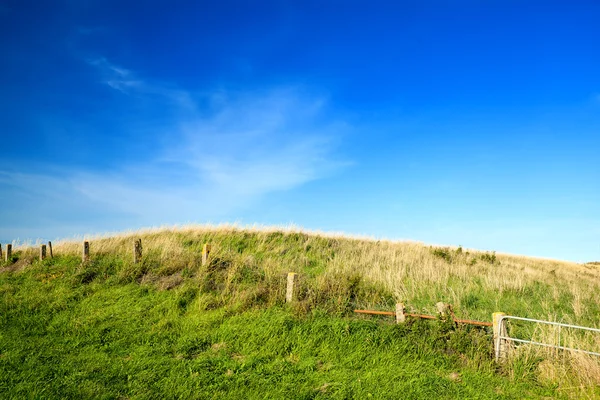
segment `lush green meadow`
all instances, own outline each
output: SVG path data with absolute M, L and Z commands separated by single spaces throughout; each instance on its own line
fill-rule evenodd
M 452 302 L 457 316 L 490 321 L 492 311 L 542 318 L 560 315 L 563 320 L 597 327 L 598 306 L 598 267 L 403 243 L 385 242 L 272 230 L 246 231 L 229 228 L 193 228 L 142 232 L 91 239 L 91 261 L 81 264 L 81 243 L 67 242 L 54 244 L 54 258 L 38 261 L 36 249 L 22 248 L 0 268 L 0 398 L 282 398 L 484 398 L 599 397 L 600 365 L 594 358 L 549 353 L 522 346 L 504 365 L 494 362 L 490 329 L 458 326 L 442 321 L 413 321 L 397 326 L 391 318 L 358 316 L 351 311 L 355 308 L 393 309 L 395 302 L 404 301 L 411 310 L 433 313 L 435 301 Z M 286 272 L 300 272 L 297 300 L 292 306 L 284 302 Z M 134 265 L 130 251 L 135 237 L 142 237 L 145 258 Z M 213 244 L 208 264 L 200 264 L 203 243 Z

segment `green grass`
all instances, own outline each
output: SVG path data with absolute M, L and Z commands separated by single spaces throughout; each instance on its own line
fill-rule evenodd
M 158 247 L 144 246 L 144 263 L 132 264 L 130 255 L 119 248 L 130 241 L 114 239 L 113 250 L 93 253 L 92 261 L 82 266 L 78 256 L 55 247 L 55 258 L 37 262 L 33 251 L 23 250 L 15 252 L 20 264 L 0 271 L 0 398 L 121 398 L 280 399 L 513 398 L 567 397 L 580 394 L 600 396 L 598 387 L 585 387 L 581 393 L 558 390 L 560 382 L 541 378 L 538 367 L 545 359 L 527 354 L 506 365 L 498 365 L 493 360 L 490 330 L 472 327 L 456 327 L 442 321 L 416 321 L 396 326 L 391 318 L 353 315 L 352 308 L 368 305 L 391 310 L 397 298 L 383 285 L 360 274 L 331 270 L 328 263 L 348 250 L 343 240 L 273 232 L 268 234 L 207 232 L 201 237 L 178 233 L 178 257 L 163 257 Z M 474 277 L 472 288 L 460 295 L 464 310 L 494 309 L 488 289 Z M 548 290 L 546 282 L 517 291 L 505 290 L 500 295 L 505 304 L 521 304 L 523 293 L 531 300 Z M 290 305 L 284 304 L 285 272 L 293 268 L 301 274 L 297 303 Z M 203 243 L 210 241 L 215 249 L 207 266 L 200 265 L 200 254 Z M 432 256 L 450 264 L 465 255 L 443 250 Z M 570 310 L 571 298 L 565 295 L 556 304 Z M 429 291 L 422 296 L 438 302 Z
M 543 387 L 528 379 L 514 381 L 498 373 L 490 357 L 489 337 L 479 330 L 444 330 L 440 324 L 423 322 L 400 326 L 378 320 L 331 316 L 317 309 L 309 315 L 297 316 L 289 308 L 277 306 L 270 309 L 250 309 L 237 313 L 225 308 L 199 312 L 196 298 L 187 286 L 171 291 L 162 291 L 132 283 L 121 284 L 97 283 L 75 287 L 62 283 L 57 279 L 47 283 L 38 280 L 34 271 L 16 276 L 2 276 L 2 317 L 0 327 L 0 395 L 4 398 L 327 398 L 429 398 L 433 396 L 445 398 L 467 398 L 522 397 L 523 392 L 533 395 L 550 395 L 552 387 Z M 455 380 L 451 379 L 452 372 L 459 374 Z

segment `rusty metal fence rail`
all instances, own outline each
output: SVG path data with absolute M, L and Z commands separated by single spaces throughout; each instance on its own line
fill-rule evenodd
M 396 304 L 396 312 L 387 311 L 365 310 L 353 310 L 357 313 L 376 315 L 395 316 L 398 323 L 403 323 L 407 317 L 426 319 L 437 319 L 445 315 L 456 323 L 467 324 L 489 327 L 493 327 L 493 338 L 495 358 L 498 362 L 506 358 L 509 351 L 511 342 L 529 344 L 545 347 L 577 352 L 596 356 L 600 356 L 600 349 L 597 351 L 566 346 L 561 344 L 561 328 L 574 329 L 600 334 L 600 329 L 569 324 L 508 315 L 504 313 L 499 312 L 492 314 L 492 322 L 467 320 L 456 318 L 450 305 L 439 303 L 437 305 L 440 316 L 406 313 L 402 303 Z M 507 320 L 516 320 L 548 325 L 557 327 L 558 340 L 557 344 L 547 343 L 531 339 L 524 339 L 511 336 L 508 333 Z
M 457 323 L 491 327 L 493 324 L 490 322 L 469 320 L 456 318 L 453 314 L 452 316 L 452 320 Z M 356 313 L 375 315 L 382 315 L 394 317 L 397 317 L 398 313 L 396 312 L 381 311 L 371 310 L 362 310 L 358 309 L 353 311 Z M 423 319 L 430 319 L 432 320 L 437 319 L 440 317 L 430 315 L 410 313 L 403 313 L 403 317 L 409 317 Z

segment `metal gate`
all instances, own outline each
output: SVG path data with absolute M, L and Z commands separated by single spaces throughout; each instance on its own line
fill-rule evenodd
M 574 348 L 560 345 L 560 328 L 567 328 L 576 329 L 600 333 L 600 329 L 580 326 L 569 324 L 512 316 L 503 314 L 498 316 L 496 320 L 498 328 L 495 333 L 495 355 L 497 360 L 505 356 L 507 346 L 503 345 L 507 342 L 529 343 L 540 346 L 565 350 L 600 356 L 600 352 Z M 558 335 L 558 344 L 551 344 L 530 340 L 515 338 L 508 335 L 506 327 L 506 320 L 517 320 L 526 321 L 554 326 L 556 327 Z

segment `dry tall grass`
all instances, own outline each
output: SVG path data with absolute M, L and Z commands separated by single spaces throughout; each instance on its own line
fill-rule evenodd
M 213 255 L 229 251 L 227 242 L 220 243 L 226 235 L 252 234 L 254 249 L 260 251 L 262 267 L 278 273 L 303 268 L 315 261 L 325 264 L 323 274 L 357 274 L 388 289 L 400 301 L 417 306 L 433 305 L 436 301 L 445 301 L 454 305 L 455 309 L 483 319 L 489 319 L 492 312 L 501 311 L 511 314 L 517 311 L 536 318 L 557 314 L 557 304 L 562 303 L 560 317 L 563 321 L 572 323 L 595 322 L 597 314 L 588 309 L 590 305 L 600 305 L 600 266 L 592 264 L 578 264 L 570 262 L 482 252 L 474 250 L 430 247 L 419 242 L 379 240 L 366 237 L 349 236 L 339 233 L 312 232 L 296 227 L 240 227 L 235 225 L 159 227 L 157 228 L 63 240 L 53 244 L 55 254 L 80 254 L 82 240 L 91 240 L 91 254 L 116 254 L 126 256 L 132 252 L 132 237 L 142 237 L 144 252 L 152 252 L 163 264 L 178 264 L 174 268 L 182 267 L 198 254 L 191 254 L 184 241 L 213 241 Z M 273 240 L 272 233 L 302 234 L 301 247 L 314 250 L 311 255 L 309 251 L 296 253 L 293 258 L 285 257 L 289 243 Z M 522 297 L 522 301 L 528 304 L 528 310 L 513 304 L 503 304 L 501 300 L 504 296 Z M 549 290 L 539 293 L 540 285 L 547 285 Z M 569 310 L 563 307 L 568 299 Z M 484 294 L 490 298 L 481 298 Z

